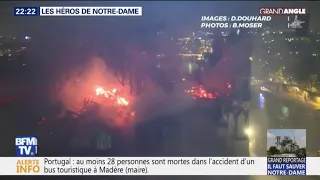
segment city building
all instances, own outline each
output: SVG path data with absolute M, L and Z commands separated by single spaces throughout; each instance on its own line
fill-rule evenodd
M 202 55 L 201 50 L 203 50 L 206 44 L 206 42 L 200 37 L 195 36 L 195 33 L 192 33 L 194 34 L 190 37 L 179 38 L 177 43 L 179 46 L 179 56 L 183 58 L 184 59 L 193 61 L 194 60 L 200 60 L 202 59 Z
M 27 42 L 25 42 L 30 40 L 30 36 L 28 39 L 25 39 L 25 37 L 21 38 L 18 38 L 14 36 L 0 36 L 0 56 L 3 57 L 10 57 L 17 56 L 26 50 Z
M 299 151 L 299 145 L 297 145 L 296 141 L 291 139 L 289 136 L 284 136 L 283 138 L 280 136 L 276 136 L 275 139 L 275 143 L 276 147 L 280 152 L 281 153 L 292 153 L 297 151 L 298 149 Z

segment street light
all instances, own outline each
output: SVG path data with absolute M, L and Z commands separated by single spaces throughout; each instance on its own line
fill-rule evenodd
M 245 133 L 247 136 L 251 136 L 253 133 L 252 129 L 251 128 L 247 128 L 245 129 Z

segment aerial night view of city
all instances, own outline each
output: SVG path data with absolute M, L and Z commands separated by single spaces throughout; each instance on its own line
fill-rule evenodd
M 290 151 L 294 157 L 320 157 L 320 58 L 320 2 L 270 1 L 261 2 L 255 1 L 153 1 L 106 1 L 2 1 L 0 5 L 0 134 L 1 144 L 0 157 L 30 156 L 49 157 L 265 157 L 277 157 Z M 233 174 L 230 168 L 230 175 L 244 175 L 221 177 L 226 179 L 267 180 L 305 179 L 310 180 L 320 176 L 249 176 L 244 169 L 242 174 Z M 220 176 L 110 176 L 106 179 L 220 179 Z M 167 174 L 156 173 L 151 175 L 220 175 L 196 173 L 190 174 L 171 172 Z M 310 175 L 305 169 L 299 173 Z M 89 179 L 89 175 L 75 178 Z M 93 180 L 99 176 L 90 176 Z M 23 143 L 30 144 L 30 149 Z

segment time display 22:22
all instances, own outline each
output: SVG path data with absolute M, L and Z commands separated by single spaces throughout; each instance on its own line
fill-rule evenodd
M 16 7 L 18 8 L 14 8 L 14 15 L 17 16 L 36 16 L 37 14 L 37 8 L 35 7 Z

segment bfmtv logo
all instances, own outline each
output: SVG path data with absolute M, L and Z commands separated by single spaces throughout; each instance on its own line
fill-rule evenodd
M 16 156 L 29 157 L 36 156 L 37 152 L 37 138 L 34 136 L 19 136 L 15 138 L 16 152 Z

